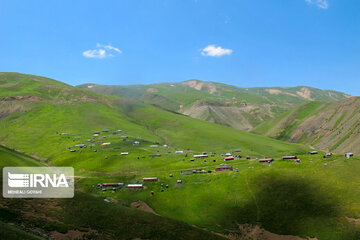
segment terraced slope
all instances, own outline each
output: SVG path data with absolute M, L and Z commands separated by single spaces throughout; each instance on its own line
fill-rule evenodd
M 290 88 L 283 88 L 279 87 L 269 88 L 241 88 L 218 83 L 200 81 L 198 80 L 190 80 L 185 82 L 175 83 L 164 83 L 148 85 L 120 86 L 111 86 L 92 84 L 85 84 L 77 87 L 91 89 L 96 92 L 140 100 L 146 103 L 156 105 L 166 109 L 184 114 L 196 118 L 228 126 L 242 130 L 249 131 L 255 126 L 267 120 L 272 119 L 278 114 L 296 106 L 311 101 L 316 101 L 332 102 L 349 97 L 349 95 L 334 91 L 323 90 L 302 86 Z

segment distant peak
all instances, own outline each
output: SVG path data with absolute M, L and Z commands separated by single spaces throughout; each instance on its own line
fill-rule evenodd
M 216 86 L 214 83 L 201 81 L 199 80 L 188 80 L 186 81 L 181 83 L 181 84 L 195 89 L 200 91 L 201 90 L 206 90 L 211 94 L 215 93 L 217 91 Z

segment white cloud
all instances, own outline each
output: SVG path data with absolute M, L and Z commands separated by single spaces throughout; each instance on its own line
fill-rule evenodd
M 209 45 L 207 46 L 201 50 L 201 55 L 206 56 L 219 57 L 225 55 L 231 55 L 233 51 L 232 49 L 227 49 L 223 48 L 220 46 L 213 45 Z
M 123 52 L 120 49 L 113 46 L 109 44 L 108 45 L 104 45 L 97 43 L 97 49 L 93 49 L 87 50 L 82 53 L 83 56 L 87 58 L 100 58 L 100 59 L 114 56 L 113 53 L 120 54 Z
M 109 44 L 108 45 L 104 45 L 97 43 L 97 47 L 102 48 L 104 48 L 109 50 L 113 50 L 121 54 L 122 52 L 121 50 Z
M 313 4 L 320 8 L 325 9 L 326 9 L 330 6 L 329 5 L 327 0 L 305 0 L 305 2 L 307 2 L 309 4 Z

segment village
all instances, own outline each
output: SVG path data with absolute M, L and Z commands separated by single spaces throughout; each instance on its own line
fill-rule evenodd
M 235 149 L 230 152 L 223 153 L 209 152 L 203 152 L 199 153 L 190 149 L 181 149 L 173 148 L 167 144 L 161 144 L 158 142 L 149 142 L 139 137 L 130 137 L 121 130 L 110 131 L 106 128 L 105 130 L 92 132 L 90 138 L 63 132 L 58 134 L 69 141 L 72 144 L 66 148 L 72 154 L 88 152 L 95 154 L 104 153 L 109 153 L 109 156 L 105 154 L 104 159 L 123 157 L 136 159 L 139 160 L 159 158 L 176 158 L 180 161 L 184 162 L 197 163 L 196 167 L 184 169 L 177 169 L 176 172 L 167 172 L 168 177 L 159 178 L 158 176 L 148 176 L 140 178 L 136 177 L 136 180 L 132 182 L 103 182 L 92 184 L 92 188 L 99 193 L 109 192 L 113 194 L 117 192 L 126 191 L 143 191 L 147 189 L 149 185 L 154 186 L 158 186 L 157 191 L 150 189 L 150 195 L 153 196 L 158 192 L 163 192 L 170 188 L 170 180 L 174 182 L 171 186 L 178 188 L 184 184 L 184 180 L 188 175 L 219 174 L 222 172 L 233 172 L 233 174 L 239 174 L 239 168 L 233 166 L 242 161 L 247 161 L 271 167 L 276 159 L 272 157 L 267 157 L 251 156 L 247 154 L 243 153 L 241 149 Z M 294 155 L 285 155 L 276 160 L 294 164 L 301 164 L 301 159 Z M 330 152 L 322 153 L 314 150 L 307 153 L 309 156 L 322 154 L 324 159 L 330 158 L 334 155 Z M 347 153 L 344 155 L 347 159 L 353 157 L 354 153 Z M 253 169 L 256 164 L 248 167 L 249 169 Z M 109 199 L 105 198 L 104 201 L 111 203 Z M 123 147 L 115 147 L 120 145 Z M 310 163 L 314 162 L 310 159 Z M 326 162 L 323 166 L 327 166 Z M 118 153 L 113 154 L 114 151 Z

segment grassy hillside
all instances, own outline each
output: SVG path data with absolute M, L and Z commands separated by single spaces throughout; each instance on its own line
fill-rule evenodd
M 48 239 L 52 236 L 52 239 L 133 239 L 137 238 L 146 239 L 223 239 L 211 233 L 189 226 L 188 224 L 127 207 L 120 204 L 111 204 L 104 202 L 102 197 L 94 196 L 76 190 L 75 198 L 71 199 L 8 199 L 0 198 L 0 239 Z M 0 146 L 0 166 L 44 166 L 39 161 L 15 151 Z M 0 175 L 2 182 L 2 171 Z
M 267 120 L 272 119 L 278 114 L 296 106 L 311 101 L 318 101 L 331 102 L 346 98 L 348 95 L 339 92 L 306 87 L 280 88 L 281 87 L 267 88 L 241 88 L 218 83 L 190 80 L 185 82 L 175 83 L 163 83 L 147 85 L 119 86 L 111 86 L 92 84 L 85 84 L 78 87 L 101 93 L 135 99 L 139 99 L 146 103 L 156 105 L 169 110 L 183 113 L 192 117 L 228 126 L 242 130 L 249 131 L 255 126 Z
M 309 117 L 327 107 L 329 105 L 322 102 L 314 101 L 301 105 L 282 114 L 281 114 L 275 118 L 265 122 L 256 127 L 253 132 L 260 134 L 287 141 L 290 137 L 293 130 L 297 127 Z
M 226 127 L 195 119 L 179 114 L 129 100 L 108 98 L 104 97 L 95 101 L 59 102 L 55 103 L 38 101 L 30 108 L 25 111 L 15 112 L 3 118 L 0 122 L 0 140 L 2 144 L 50 161 L 54 160 L 59 161 L 68 157 L 70 153 L 67 148 L 79 143 L 86 143 L 92 136 L 93 132 L 108 129 L 112 131 L 120 129 L 124 131 L 122 134 L 109 136 L 110 140 L 102 139 L 104 141 L 112 141 L 114 145 L 121 141 L 120 135 L 128 135 L 132 139 L 140 137 L 147 142 L 158 142 L 176 147 L 190 149 L 195 152 L 224 150 L 229 151 L 240 148 L 245 152 L 258 156 L 271 155 L 277 156 L 286 152 L 299 153 L 307 152 L 303 146 L 285 143 L 268 138 L 236 130 Z M 57 137 L 62 133 L 70 133 L 66 138 L 69 142 Z M 43 89 L 37 89 L 39 95 L 44 95 Z M 73 138 L 77 136 L 82 136 L 81 140 Z M 95 148 L 99 143 L 93 143 Z M 73 88 L 77 91 L 86 92 Z M 27 101 L 20 101 L 26 104 Z M 68 85 L 66 88 L 72 89 Z
M 359 238 L 359 229 L 355 223 L 360 217 L 360 187 L 355 183 L 359 180 L 360 158 L 349 159 L 339 156 L 324 159 L 321 155 L 302 155 L 310 150 L 302 145 L 284 142 L 196 119 L 168 110 L 131 100 L 116 97 L 108 98 L 103 96 L 93 101 L 36 102 L 25 111 L 12 112 L 0 120 L 0 141 L 8 147 L 36 157 L 38 161 L 9 149 L 0 148 L 0 159 L 14 159 L 1 161 L 7 165 L 17 161 L 17 154 L 34 164 L 46 163 L 51 165 L 75 167 L 76 191 L 74 199 L 61 199 L 52 201 L 41 199 L 28 200 L 2 199 L 0 219 L 7 227 L 16 226 L 19 232 L 37 228 L 47 238 L 51 236 L 58 238 L 79 234 L 80 238 L 115 239 L 216 239 L 221 237 L 212 233 L 216 232 L 230 239 L 264 238 L 269 233 L 273 239 L 281 238 L 283 234 L 305 237 L 316 237 L 321 240 L 347 240 Z M 143 177 L 159 177 L 159 182 L 144 183 L 144 190 L 135 190 L 125 188 L 103 191 L 94 186 L 103 182 L 142 183 Z M 234 171 L 214 172 L 214 168 L 224 163 L 232 166 Z M 281 160 L 281 155 L 296 155 L 301 159 L 301 163 Z M 241 156 L 225 163 L 222 155 L 228 152 Z M 266 156 L 275 158 L 274 163 L 259 163 L 257 158 Z M 194 155 L 205 151 L 212 157 L 192 160 Z M 182 175 L 180 171 L 200 169 L 201 173 Z M 154 211 L 161 216 L 136 209 L 138 207 Z M 86 148 L 74 147 L 82 143 L 86 144 Z M 101 146 L 102 142 L 111 142 L 109 146 Z M 184 150 L 182 154 L 175 154 L 175 150 Z M 36 214 L 28 213 L 33 208 Z M 104 202 L 104 198 L 108 199 L 111 203 Z M 126 151 L 129 155 L 120 155 Z M 291 239 L 300 239 L 290 235 Z M 318 109 L 315 104 L 311 109 Z M 99 136 L 92 135 L 99 131 Z M 232 152 L 239 149 L 243 151 Z
M 360 99 L 355 97 L 333 103 L 326 103 L 314 102 L 300 106 L 286 113 L 271 121 L 265 122 L 254 129 L 254 132 L 290 142 L 297 142 L 305 144 L 312 145 L 325 151 L 332 151 L 340 153 L 350 152 L 359 153 L 358 145 L 360 140 L 358 136 L 360 119 L 359 114 Z
M 89 93 L 66 84 L 49 78 L 26 74 L 1 72 L 0 75 L 0 87 L 2 91 L 0 93 L 0 98 L 3 100 L 47 100 L 56 99 L 58 102 L 63 101 L 69 101 L 90 100 L 96 96 L 96 94 Z

